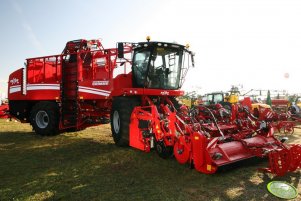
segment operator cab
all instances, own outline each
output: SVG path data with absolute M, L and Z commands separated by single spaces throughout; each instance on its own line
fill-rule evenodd
M 224 96 L 223 92 L 217 92 L 213 93 L 210 93 L 205 95 L 203 101 L 205 105 L 211 105 L 220 103 L 224 102 Z
M 178 44 L 158 42 L 140 42 L 142 43 L 133 44 L 132 72 L 133 78 L 133 86 L 137 88 L 163 89 L 168 90 L 175 90 L 180 89 L 183 83 L 185 76 L 190 65 L 193 65 L 193 56 L 192 52 L 188 51 L 186 47 Z
M 153 42 L 147 42 L 143 43 L 138 43 L 137 47 L 134 48 L 133 62 L 132 66 L 133 78 L 133 83 L 134 87 L 141 88 L 147 88 L 160 89 L 173 90 L 178 89 L 181 87 L 184 77 L 184 69 L 188 69 L 188 66 L 185 66 L 185 55 L 187 51 L 184 46 L 176 44 L 169 43 Z

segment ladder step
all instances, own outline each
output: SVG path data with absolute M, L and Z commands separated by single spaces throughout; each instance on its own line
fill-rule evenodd
M 64 67 L 63 67 L 65 71 L 68 69 L 77 69 L 77 65 L 73 65 L 67 64 L 69 65 L 64 65 Z
M 70 101 L 74 101 L 72 102 L 77 101 L 77 94 L 76 94 L 72 96 L 70 96 L 70 92 L 68 97 L 65 97 L 61 99 L 64 101 L 68 101 L 66 102 Z M 62 95 L 66 95 L 66 93 L 62 93 Z
M 77 71 L 66 71 L 65 70 L 64 75 L 77 75 L 78 74 Z
M 70 83 L 74 84 L 78 84 L 78 82 L 76 78 L 72 78 L 74 79 L 64 79 L 62 83 L 63 84 L 72 84 Z
M 76 93 L 78 90 L 78 88 L 74 89 L 74 87 L 64 87 L 64 90 L 67 90 L 69 92 L 75 91 Z
M 62 79 L 60 85 L 61 93 L 62 107 L 61 105 L 62 116 L 61 118 L 64 126 L 67 127 L 76 127 L 78 122 L 79 117 L 78 116 L 79 111 L 78 102 L 78 88 L 79 90 L 78 83 L 78 70 L 76 62 L 75 64 L 67 63 L 63 65 Z

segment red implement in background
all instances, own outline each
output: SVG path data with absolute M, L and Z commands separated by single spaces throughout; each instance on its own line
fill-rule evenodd
M 9 105 L 7 104 L 2 104 L 4 105 L 0 105 L 0 118 L 10 118 L 9 111 Z

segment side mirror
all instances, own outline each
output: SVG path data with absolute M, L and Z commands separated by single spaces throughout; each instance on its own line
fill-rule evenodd
M 124 47 L 123 43 L 117 43 L 118 45 L 118 58 L 124 58 Z

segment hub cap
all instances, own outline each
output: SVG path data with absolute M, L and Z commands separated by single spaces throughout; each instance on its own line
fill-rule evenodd
M 38 127 L 42 129 L 47 127 L 49 123 L 49 118 L 48 114 L 44 111 L 39 111 L 36 115 L 36 120 L 35 120 Z

